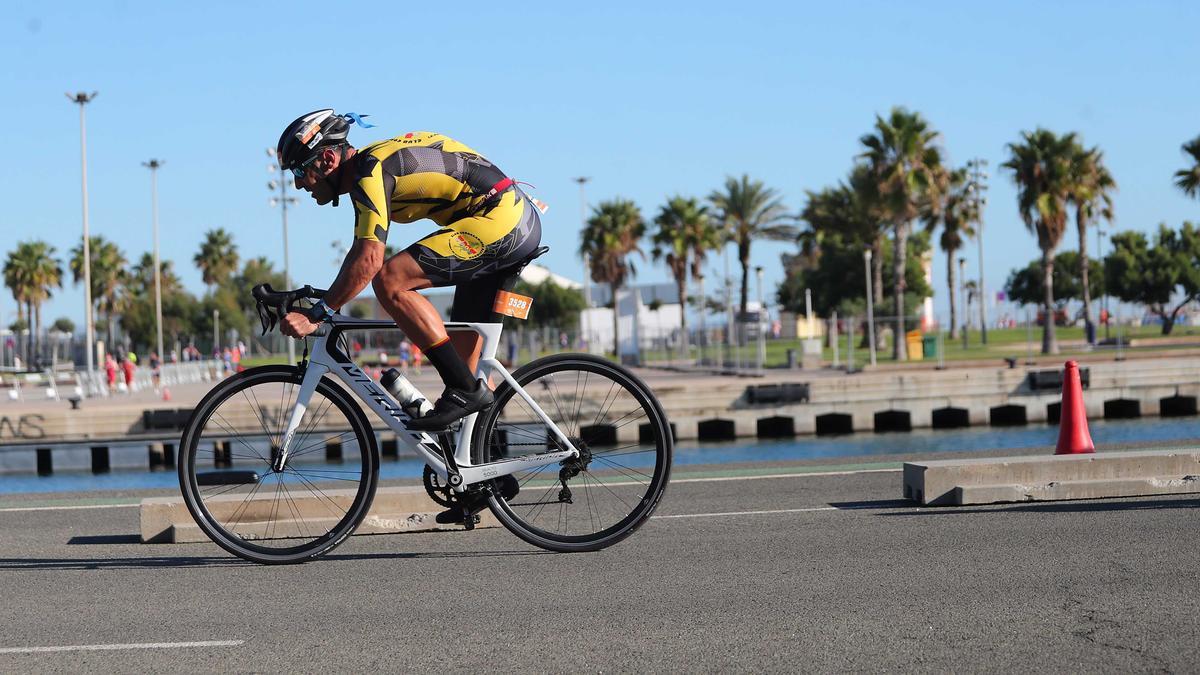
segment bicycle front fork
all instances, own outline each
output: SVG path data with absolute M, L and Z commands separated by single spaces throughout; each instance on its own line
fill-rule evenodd
M 281 473 L 285 468 L 293 437 L 299 428 L 312 396 L 320 380 L 329 371 L 327 367 L 310 361 L 307 366 L 301 386 L 285 432 L 280 444 L 278 451 L 275 455 L 272 468 L 276 473 Z

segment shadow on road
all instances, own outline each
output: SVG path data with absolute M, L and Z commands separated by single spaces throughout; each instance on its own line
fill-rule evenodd
M 236 558 L 184 556 L 186 557 L 101 558 L 0 558 L 0 571 L 9 570 L 86 570 L 111 569 L 185 568 L 223 566 L 250 566 L 254 564 Z
M 1081 513 L 1173 509 L 1200 509 L 1200 500 L 1190 499 L 1148 499 L 1135 501 L 1095 501 L 997 505 L 984 508 L 974 507 L 928 507 L 902 512 L 882 513 L 877 515 L 887 517 L 933 516 L 942 515 L 960 515 L 974 513 Z
M 78 570 L 222 567 L 238 566 L 243 567 L 258 567 L 262 566 L 235 557 L 197 556 L 149 556 L 142 557 L 64 558 L 0 558 L 0 571 L 11 570 Z M 343 554 L 329 554 L 309 563 L 340 561 L 471 558 L 513 556 L 554 555 L 551 551 L 496 551 Z M 110 537 L 77 537 L 74 539 L 109 539 Z M 105 541 L 88 543 L 111 543 Z
M 912 501 L 904 499 L 888 499 L 886 500 L 852 501 L 848 502 L 829 502 L 829 506 L 841 509 L 851 510 L 868 509 L 877 509 L 910 508 L 916 506 Z
M 117 534 L 115 535 L 86 535 L 73 537 L 67 541 L 67 545 L 93 545 L 116 544 L 141 544 L 141 539 L 140 535 L 134 534 Z

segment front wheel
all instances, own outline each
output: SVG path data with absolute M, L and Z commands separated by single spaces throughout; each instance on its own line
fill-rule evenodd
M 344 390 L 324 378 L 317 384 L 300 425 L 289 444 L 289 454 L 282 472 L 273 469 L 302 383 L 303 371 L 293 366 L 265 366 L 234 375 L 211 390 L 195 409 L 181 438 L 178 472 L 185 503 L 200 529 L 219 546 L 243 559 L 269 564 L 302 562 L 328 552 L 351 534 L 368 512 L 378 479 L 378 456 L 374 435 L 359 407 Z
M 519 491 L 512 497 L 512 489 L 496 489 L 489 500 L 490 509 L 509 530 L 527 542 L 549 550 L 564 552 L 596 551 L 616 543 L 633 533 L 653 512 L 662 497 L 669 478 L 673 444 L 670 424 L 653 394 L 644 382 L 622 367 L 604 359 L 582 354 L 561 354 L 538 359 L 517 370 L 512 377 L 581 453 L 580 457 L 512 474 Z M 480 417 L 474 436 L 473 462 L 482 463 L 565 448 L 522 396 L 506 383 L 496 390 L 496 404 Z

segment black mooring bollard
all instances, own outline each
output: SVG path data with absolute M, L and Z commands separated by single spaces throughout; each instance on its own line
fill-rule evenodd
M 51 448 L 37 448 L 37 474 L 40 476 L 50 476 L 53 472 L 52 452 Z
M 326 462 L 341 462 L 343 457 L 342 450 L 342 443 L 338 440 L 331 439 L 326 441 Z
M 229 441 L 214 441 L 214 466 L 219 467 L 228 467 L 232 466 L 232 461 Z
M 150 443 L 148 446 L 148 457 L 149 469 L 153 471 L 161 468 L 164 464 L 163 457 L 163 447 L 161 443 Z
M 110 463 L 109 448 L 106 446 L 93 446 L 91 449 L 91 457 L 92 473 L 96 474 L 107 473 L 110 471 Z

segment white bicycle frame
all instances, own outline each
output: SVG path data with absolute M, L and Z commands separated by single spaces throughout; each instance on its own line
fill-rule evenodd
M 395 433 L 398 439 L 422 458 L 441 480 L 456 492 L 463 492 L 467 486 L 517 472 L 536 468 L 579 456 L 578 449 L 495 357 L 502 332 L 502 323 L 447 322 L 446 327 L 449 332 L 473 331 L 484 339 L 476 375 L 487 379 L 493 373 L 509 384 L 551 432 L 565 450 L 537 453 L 476 465 L 471 460 L 472 435 L 478 412 L 465 417 L 456 433 L 453 469 L 444 459 L 442 445 L 435 436 L 428 433 L 408 430 L 406 425 L 411 418 L 386 390 L 362 371 L 336 344 L 342 331 L 361 329 L 396 329 L 394 322 L 335 316 L 327 327 L 323 325 L 312 345 L 304 377 L 284 435 L 279 463 L 285 464 L 294 435 L 300 426 L 313 393 L 322 377 L 329 373 L 341 381 Z

